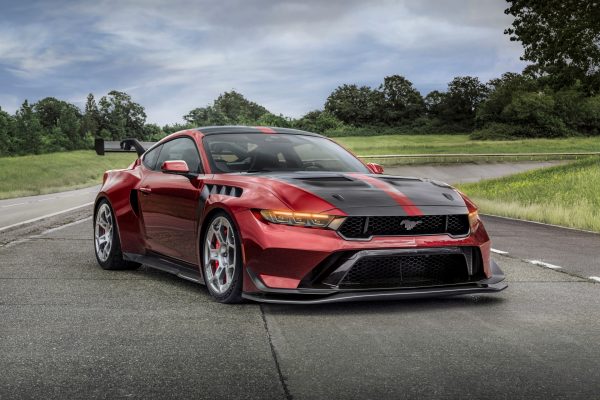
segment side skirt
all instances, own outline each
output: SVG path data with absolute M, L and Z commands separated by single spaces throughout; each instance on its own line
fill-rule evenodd
M 155 253 L 151 253 L 143 255 L 132 253 L 123 253 L 123 257 L 125 260 L 135 262 L 146 265 L 152 268 L 173 274 L 183 279 L 197 283 L 205 284 L 204 280 L 199 271 L 195 266 Z

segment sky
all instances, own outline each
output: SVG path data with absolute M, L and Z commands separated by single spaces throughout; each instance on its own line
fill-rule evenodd
M 432 90 L 443 90 L 454 76 L 475 75 L 485 82 L 508 71 L 521 72 L 526 64 L 519 60 L 523 50 L 519 42 L 511 42 L 503 32 L 512 19 L 503 13 L 505 0 L 372 0 L 280 0 L 170 0 L 69 1 L 61 0 L 0 0 L 0 108 L 13 113 L 26 98 L 32 102 L 51 95 L 83 107 L 87 94 L 91 92 L 98 99 L 111 90 L 125 91 L 146 108 L 149 122 L 161 124 L 182 122 L 182 116 L 192 109 L 209 105 L 221 92 L 235 90 L 277 114 L 298 117 L 311 110 L 322 108 L 327 96 L 339 85 L 346 83 L 378 87 L 385 76 L 400 74 L 410 80 L 424 96 Z

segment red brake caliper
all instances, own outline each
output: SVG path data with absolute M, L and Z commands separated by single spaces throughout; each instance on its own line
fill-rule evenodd
M 219 266 L 219 261 L 217 260 L 213 260 L 212 270 L 213 274 L 214 274 Z M 214 241 L 215 239 L 214 247 L 217 251 L 217 253 L 221 246 L 221 245 L 215 235 Z

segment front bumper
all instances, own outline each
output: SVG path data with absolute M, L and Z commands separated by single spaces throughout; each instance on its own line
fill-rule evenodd
M 503 272 L 495 262 L 491 260 L 491 277 L 474 282 L 449 285 L 378 290 L 374 289 L 321 289 L 309 288 L 287 289 L 276 289 L 265 286 L 257 275 L 248 269 L 248 273 L 254 284 L 261 292 L 243 293 L 243 297 L 249 300 L 268 303 L 287 304 L 319 304 L 339 302 L 412 299 L 432 297 L 438 297 L 485 293 L 494 293 L 504 290 L 507 286 L 503 281 L 505 277 Z
M 491 293 L 503 290 L 507 286 L 501 283 L 505 276 L 500 269 L 491 259 L 489 238 L 483 226 L 463 237 L 452 237 L 448 235 L 408 236 L 382 236 L 363 241 L 345 240 L 332 230 L 294 227 L 264 223 L 249 212 L 243 212 L 236 215 L 242 237 L 244 262 L 243 298 L 261 302 L 315 304 L 346 301 L 432 297 L 447 296 L 474 293 Z M 399 282 L 382 285 L 370 285 L 383 277 L 377 276 L 363 285 L 354 285 L 358 281 L 350 279 L 344 280 L 344 267 L 347 272 L 360 257 L 407 255 L 419 256 L 464 255 L 466 276 L 449 279 L 432 279 L 428 282 L 404 282 L 404 267 L 402 267 Z M 423 262 L 419 268 L 430 271 L 428 262 Z M 379 270 L 378 263 L 373 262 L 370 272 Z M 479 261 L 475 264 L 469 263 L 475 259 Z M 412 270 L 412 279 L 416 275 Z

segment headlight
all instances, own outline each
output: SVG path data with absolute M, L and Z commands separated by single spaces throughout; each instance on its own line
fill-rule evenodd
M 474 232 L 478 227 L 480 220 L 478 213 L 478 211 L 473 211 L 468 214 L 469 225 L 470 223 L 471 231 L 473 231 Z
M 346 217 L 343 217 L 321 214 L 284 211 L 272 210 L 261 210 L 260 213 L 263 218 L 271 223 L 298 226 L 320 228 L 324 228 L 328 227 L 332 229 L 337 229 Z

